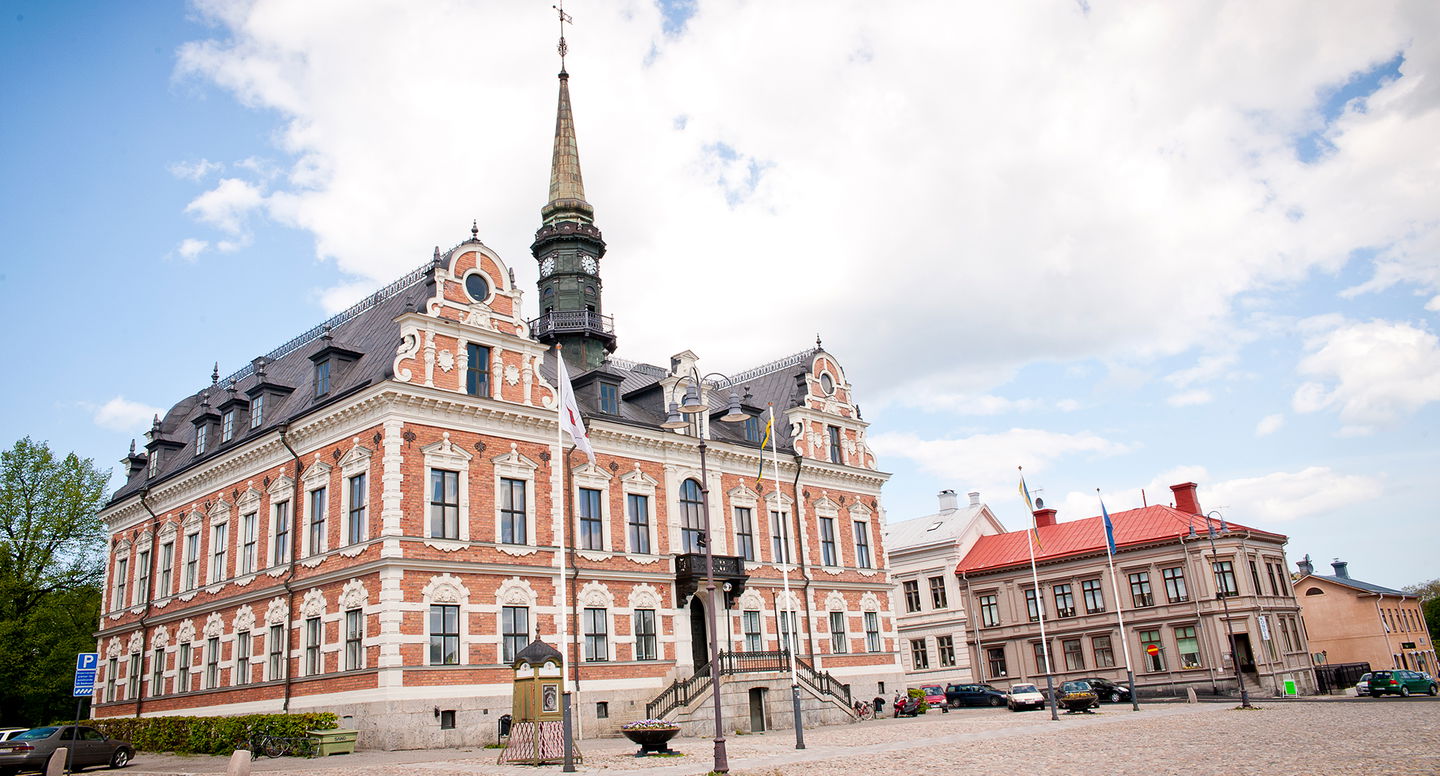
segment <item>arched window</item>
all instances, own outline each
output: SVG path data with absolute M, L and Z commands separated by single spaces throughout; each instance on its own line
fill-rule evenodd
M 1311 587 L 1305 591 L 1305 596 L 1324 595 L 1324 591 L 1317 587 Z
M 699 483 L 693 479 L 687 479 L 682 484 L 680 490 L 680 501 L 682 524 L 682 542 L 685 553 L 698 553 L 703 551 L 702 541 L 703 531 L 702 495 Z

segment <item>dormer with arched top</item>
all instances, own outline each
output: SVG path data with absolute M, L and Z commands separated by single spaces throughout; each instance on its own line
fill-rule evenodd
M 799 402 L 786 412 L 795 449 L 807 458 L 831 464 L 873 470 L 877 468 L 876 459 L 865 438 L 868 425 L 861 417 L 859 407 L 853 400 L 852 388 L 838 360 L 822 348 L 813 350 L 806 372 L 797 375 L 796 386 Z

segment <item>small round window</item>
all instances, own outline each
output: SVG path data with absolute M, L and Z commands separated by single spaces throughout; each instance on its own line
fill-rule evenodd
M 832 377 L 827 373 L 822 373 L 820 380 L 822 389 L 826 395 L 832 395 L 835 391 L 835 385 Z
M 476 302 L 483 302 L 490 296 L 490 290 L 489 285 L 484 276 L 479 273 L 472 273 L 466 277 L 464 283 L 467 294 Z

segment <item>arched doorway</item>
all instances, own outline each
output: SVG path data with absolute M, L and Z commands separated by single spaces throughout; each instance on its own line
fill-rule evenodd
M 694 595 L 691 599 L 689 610 L 693 662 L 697 670 L 709 661 L 709 650 L 707 625 L 704 605 L 699 595 Z

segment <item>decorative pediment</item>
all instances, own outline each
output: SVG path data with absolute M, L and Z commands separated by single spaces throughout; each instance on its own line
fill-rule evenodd
M 743 484 L 730 489 L 727 493 L 731 502 L 740 504 L 753 506 L 760 499 L 759 494 L 746 485 Z
M 802 607 L 800 599 L 797 594 L 793 591 L 787 593 L 783 591 L 776 596 L 776 603 L 777 611 L 800 611 Z
M 236 612 L 232 622 L 233 629 L 237 632 L 249 631 L 255 626 L 255 617 L 254 610 L 248 605 L 243 605 Z
M 764 499 L 768 507 L 773 510 L 780 511 L 787 511 L 794 503 L 794 499 L 787 494 L 771 491 L 766 493 Z
M 613 595 L 606 585 L 592 580 L 584 586 L 577 597 L 582 606 L 589 608 L 612 608 L 614 603 Z
M 178 530 L 177 523 L 167 520 L 161 528 L 159 532 L 159 536 L 162 541 L 168 541 L 173 540 Z
M 580 465 L 572 468 L 572 475 L 577 481 L 584 480 L 603 482 L 607 482 L 612 479 L 612 475 L 601 467 L 591 463 L 587 459 L 586 463 Z
M 428 463 L 457 468 L 464 468 L 473 457 L 462 447 L 453 444 L 449 432 L 444 432 L 440 441 L 421 448 L 421 452 Z
M 280 475 L 271 483 L 267 490 L 273 501 L 287 499 L 294 493 L 294 480 L 286 475 Z
M 869 506 L 858 500 L 849 504 L 848 509 L 852 517 L 857 520 L 868 520 L 870 516 L 875 513 Z
M 278 625 L 285 624 L 288 618 L 289 612 L 289 608 L 286 600 L 282 597 L 276 597 L 268 601 L 265 620 L 268 625 Z
M 211 613 L 207 618 L 203 628 L 203 632 L 206 638 L 212 638 L 219 637 L 223 632 L 223 622 L 220 613 Z
M 229 502 L 225 501 L 222 497 L 213 502 L 210 507 L 207 514 L 212 523 L 223 521 L 229 518 L 231 511 L 231 506 Z
M 621 481 L 627 490 L 638 491 L 647 491 L 652 493 L 659 487 L 659 482 L 643 472 L 637 462 L 633 469 L 620 476 Z
M 179 624 L 176 636 L 178 642 L 183 643 L 193 641 L 195 636 L 195 628 L 192 620 L 186 619 Z
M 373 451 L 369 448 L 360 444 L 359 437 L 353 437 L 350 449 L 338 460 L 337 465 L 347 474 L 356 470 L 368 467 Z
M 764 600 L 758 591 L 753 588 L 747 588 L 743 594 L 739 597 L 739 602 L 741 610 L 763 610 L 765 606 Z
M 847 603 L 843 595 L 836 591 L 832 591 L 826 596 L 824 609 L 827 611 L 845 611 L 847 608 Z
M 116 658 L 122 653 L 122 646 L 119 637 L 115 636 L 110 639 L 107 645 L 106 652 L 106 656 L 109 658 Z
M 128 644 L 128 652 L 133 654 L 142 652 L 144 648 L 144 637 L 143 632 L 137 630 L 131 634 Z
M 368 601 L 368 591 L 363 582 L 357 579 L 350 579 L 343 588 L 339 600 L 340 608 L 346 610 L 363 608 Z
M 498 468 L 503 467 L 512 472 L 523 472 L 532 474 L 539 468 L 537 463 L 518 452 L 518 446 L 512 441 L 509 452 L 491 459 L 493 464 Z
M 662 598 L 658 590 L 650 584 L 643 583 L 633 587 L 629 595 L 628 602 L 631 609 L 659 609 L 663 607 Z
M 868 612 L 877 612 L 882 609 L 881 602 L 873 591 L 867 591 L 861 596 L 860 603 L 860 610 Z
M 257 511 L 262 497 L 262 492 L 247 483 L 246 491 L 242 492 L 236 502 L 238 511 L 246 513 Z
M 468 603 L 469 590 L 459 578 L 447 573 L 432 577 L 422 591 L 423 600 L 433 603 L 450 603 L 455 604 Z
M 535 606 L 538 598 L 536 593 L 528 581 L 522 580 L 518 575 L 502 581 L 496 592 L 496 601 L 499 606 Z
M 321 616 L 326 610 L 326 599 L 321 589 L 317 588 L 313 588 L 306 592 L 301 605 L 301 613 L 305 618 Z
M 830 499 L 827 493 L 813 503 L 817 512 L 827 512 L 832 515 L 837 514 L 840 508 L 840 504 Z
M 315 489 L 328 483 L 333 467 L 320 459 L 320 453 L 316 452 L 312 463 L 303 473 L 301 478 L 307 490 Z
M 204 516 L 198 508 L 192 508 L 185 518 L 183 524 L 186 534 L 199 529 L 204 520 Z
M 128 556 L 131 548 L 131 541 L 127 538 L 120 541 L 112 547 L 112 554 L 122 557 L 124 556 Z

